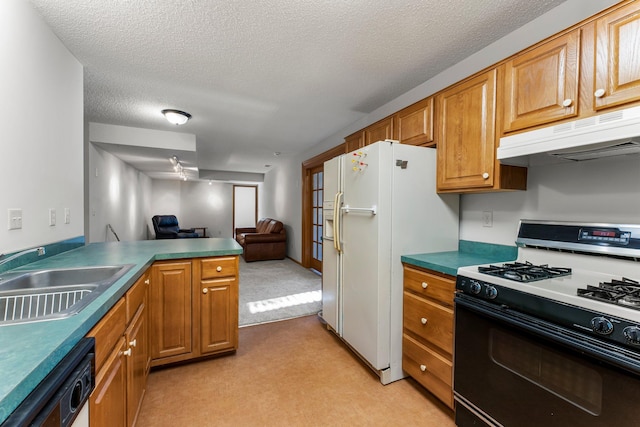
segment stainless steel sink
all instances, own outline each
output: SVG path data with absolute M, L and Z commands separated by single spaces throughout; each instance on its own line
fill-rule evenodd
M 133 265 L 129 265 L 37 270 L 14 273 L 0 281 L 0 325 L 58 319 L 68 317 L 78 313 L 126 273 Z

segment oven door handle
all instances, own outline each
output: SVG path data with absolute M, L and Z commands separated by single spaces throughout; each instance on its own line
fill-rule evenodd
M 478 299 L 461 294 L 456 294 L 455 304 L 466 308 L 472 311 L 502 322 L 513 327 L 522 329 L 532 334 L 560 344 L 580 353 L 584 353 L 598 360 L 603 361 L 640 376 L 640 357 L 637 353 L 618 345 L 551 323 L 519 312 L 515 312 L 506 307 L 493 305 Z

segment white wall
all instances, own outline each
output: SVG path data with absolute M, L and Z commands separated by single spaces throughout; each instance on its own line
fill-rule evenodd
M 628 156 L 579 162 L 537 166 L 531 166 L 528 170 L 528 191 L 467 195 L 463 196 L 460 234 L 461 239 L 503 244 L 514 244 L 519 219 L 537 219 L 597 222 L 630 223 L 640 223 L 640 155 Z M 493 211 L 493 228 L 482 227 L 482 211 Z
M 29 3 L 23 0 L 2 0 L 0 4 L 0 91 L 2 97 L 0 104 L 0 143 L 2 158 L 0 173 L 1 192 L 0 201 L 0 252 L 10 252 L 84 235 L 83 206 L 83 68 L 38 16 Z M 7 230 L 9 208 L 22 208 L 22 230 Z M 56 209 L 57 226 L 48 226 L 48 212 L 50 208 Z M 70 208 L 70 224 L 64 224 L 64 208 Z
M 88 169 L 87 173 L 88 187 L 88 223 L 86 237 L 87 242 L 116 241 L 115 237 L 107 228 L 107 223 L 111 225 L 121 241 L 142 240 L 147 239 L 148 231 L 147 221 L 150 221 L 151 211 L 152 180 L 146 175 L 93 144 L 88 143 Z
M 377 109 L 361 119 L 329 137 L 287 164 L 269 172 L 265 179 L 265 199 L 278 198 L 285 201 L 293 212 L 288 222 L 290 233 L 295 239 L 290 239 L 288 256 L 301 260 L 301 190 L 295 184 L 301 180 L 301 162 L 341 144 L 346 136 L 375 122 L 417 101 L 433 94 L 505 58 L 581 21 L 614 4 L 620 0 L 568 0 L 561 5 L 420 85 Z M 557 203 L 557 191 L 574 194 L 573 200 L 594 196 L 603 196 L 599 191 L 606 190 L 587 186 L 577 175 L 581 169 L 569 167 L 567 171 L 569 183 L 557 189 L 553 173 L 548 177 L 530 170 L 529 189 L 526 193 L 463 195 L 461 199 L 461 222 L 460 239 L 512 244 L 515 231 L 513 219 L 526 214 L 530 216 L 537 212 L 536 208 L 544 205 L 545 209 L 539 215 L 567 218 L 575 209 L 564 214 L 555 207 L 572 207 Z M 494 228 L 484 229 L 476 218 L 486 206 L 491 206 L 494 211 Z M 604 165 L 597 167 L 597 171 L 603 174 L 602 179 L 607 180 L 610 172 Z M 640 198 L 640 192 L 632 192 L 631 197 Z M 600 216 L 595 213 L 589 215 L 587 210 L 586 214 L 593 217 Z M 615 199 L 619 204 L 623 200 Z M 632 222 L 640 222 L 639 218 Z
M 181 228 L 198 227 L 208 227 L 207 235 L 213 237 L 231 238 L 233 234 L 233 208 L 232 204 L 233 198 L 233 183 L 214 182 L 210 185 L 205 181 L 191 181 L 161 180 L 153 179 L 152 185 L 149 221 L 149 225 L 153 231 L 150 220 L 153 215 L 161 215 L 172 214 L 177 216 Z M 258 184 L 258 200 L 262 199 L 261 184 Z M 154 238 L 153 232 L 149 238 Z

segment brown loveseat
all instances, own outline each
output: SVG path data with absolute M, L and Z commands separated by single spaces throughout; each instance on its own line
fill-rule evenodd
M 243 248 L 243 257 L 247 262 L 263 260 L 269 260 L 284 259 L 286 255 L 286 231 L 282 222 L 269 218 L 262 218 L 258 222 L 255 228 L 236 228 L 235 233 L 236 240 Z

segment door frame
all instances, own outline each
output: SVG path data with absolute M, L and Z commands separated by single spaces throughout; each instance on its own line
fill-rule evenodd
M 312 252 L 312 233 L 313 219 L 312 221 L 313 208 L 312 196 L 313 194 L 312 169 L 324 165 L 324 162 L 345 153 L 345 144 L 343 143 L 335 147 L 306 160 L 302 164 L 302 244 L 302 259 L 301 264 L 306 268 L 311 268 Z
M 258 185 L 253 185 L 233 184 L 232 191 L 232 235 L 235 239 L 235 228 L 236 230 L 235 221 L 236 196 L 235 191 L 236 187 L 246 187 L 255 189 L 255 200 L 254 225 L 257 224 L 258 216 Z

